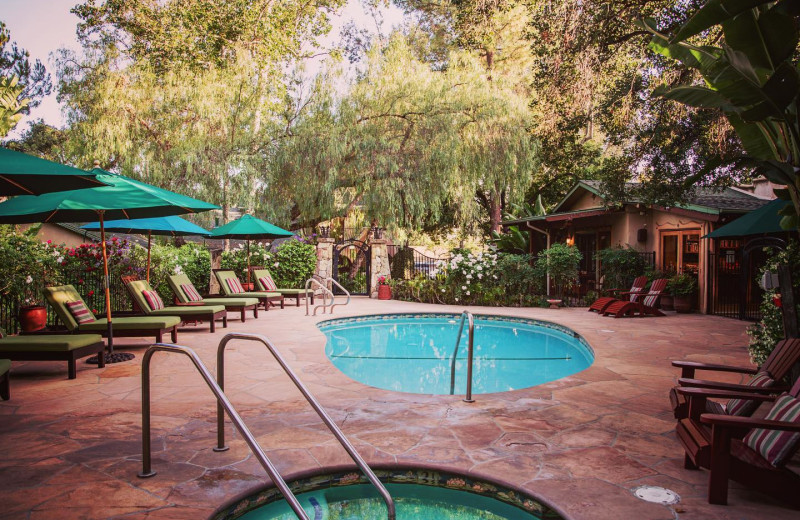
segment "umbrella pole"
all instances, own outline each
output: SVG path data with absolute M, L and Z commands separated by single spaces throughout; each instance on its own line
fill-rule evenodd
M 148 230 L 148 236 L 147 259 L 147 264 L 146 279 L 149 284 L 150 278 L 151 253 L 151 230 Z
M 248 237 L 247 242 L 247 282 L 249 285 L 250 281 L 250 241 Z

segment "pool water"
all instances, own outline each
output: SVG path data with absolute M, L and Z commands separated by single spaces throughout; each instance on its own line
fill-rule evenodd
M 460 321 L 459 316 L 442 314 L 416 315 L 381 315 L 323 321 L 318 326 L 327 337 L 325 352 L 332 363 L 347 376 L 370 386 L 397 391 L 425 394 L 462 394 L 466 392 L 467 352 L 467 324 L 455 359 L 455 378 L 451 377 L 452 359 Z M 554 324 L 519 318 L 475 315 L 473 393 L 477 394 L 508 391 L 530 387 L 556 380 L 578 372 L 590 366 L 594 359 L 592 351 L 584 341 L 569 329 Z
M 415 484 L 386 484 L 387 488 L 395 502 L 397 520 L 539 520 L 537 516 L 509 504 L 487 497 L 463 491 Z M 372 486 L 363 484 L 317 490 L 298 495 L 298 500 L 311 520 L 383 520 L 387 518 L 386 506 Z M 260 507 L 241 516 L 241 520 L 296 520 L 296 516 L 285 501 L 278 501 Z

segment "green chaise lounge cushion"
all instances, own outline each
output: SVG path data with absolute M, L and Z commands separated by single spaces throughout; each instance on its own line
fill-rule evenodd
M 154 290 L 146 280 L 135 280 L 128 283 L 129 291 L 139 307 L 150 317 L 177 314 L 181 316 L 206 316 L 211 313 L 226 312 L 224 305 L 219 304 L 209 305 L 207 304 L 195 306 L 169 306 L 153 311 L 149 306 L 142 293 L 145 290 L 150 291 Z
M 98 318 L 92 322 L 78 325 L 66 306 L 66 302 L 77 301 L 84 301 L 72 285 L 49 287 L 45 288 L 45 296 L 48 301 L 55 311 L 59 318 L 70 331 L 105 331 L 107 327 L 107 318 Z M 181 323 L 179 316 L 152 316 L 116 317 L 112 318 L 113 326 L 119 330 L 146 330 L 171 328 Z
M 264 291 L 267 290 L 260 281 L 260 278 L 265 277 L 272 278 L 270 273 L 268 269 L 255 269 L 252 274 L 255 279 L 256 287 L 260 290 Z M 289 295 L 293 296 L 305 294 L 305 289 L 293 288 L 277 288 L 272 292 L 277 292 L 284 295 Z
M 0 359 L 0 375 L 2 375 L 6 373 L 10 370 L 11 365 L 11 361 L 7 359 Z
M 63 334 L 61 335 L 36 335 L 10 336 L 0 339 L 0 353 L 7 351 L 16 351 L 25 350 L 33 352 L 39 352 L 68 351 L 95 344 L 102 341 L 102 336 L 95 334 Z
M 228 307 L 248 307 L 254 305 L 258 305 L 258 298 L 233 297 L 228 298 L 215 298 L 212 300 L 200 300 L 200 303 L 207 305 L 220 305 Z M 177 275 L 170 275 L 167 279 L 170 287 L 172 291 L 181 303 L 187 303 L 191 301 L 180 286 L 193 284 L 187 275 L 183 274 Z
M 232 293 L 227 284 L 226 280 L 230 278 L 237 278 L 237 277 L 234 271 L 223 271 L 217 270 L 215 273 L 222 291 L 227 297 L 242 297 L 265 298 L 273 298 L 282 296 L 277 292 L 269 292 L 261 291 L 238 293 Z

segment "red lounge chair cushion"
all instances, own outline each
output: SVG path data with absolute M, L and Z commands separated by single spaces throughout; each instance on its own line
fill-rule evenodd
M 186 296 L 189 300 L 193 302 L 202 301 L 202 297 L 196 289 L 192 284 L 181 284 L 180 286 Z
M 226 282 L 231 293 L 237 294 L 246 292 L 238 279 L 239 278 L 227 278 Z
M 96 321 L 95 317 L 89 309 L 88 309 L 83 301 L 72 301 L 66 303 L 69 311 L 78 324 L 90 323 Z
M 730 399 L 725 408 L 729 415 L 742 416 L 749 416 L 753 414 L 759 405 L 758 401 L 743 399 Z M 774 381 L 766 372 L 760 372 L 751 378 L 746 385 L 753 387 L 766 388 L 774 386 Z
M 142 293 L 147 303 L 151 310 L 159 310 L 164 308 L 164 304 L 161 298 L 156 291 L 150 291 L 144 290 Z
M 752 430 L 744 437 L 743 442 L 766 459 L 769 463 L 776 467 L 782 466 L 793 454 L 800 439 L 800 433 L 757 428 Z M 785 392 L 775 402 L 765 419 L 778 421 L 800 423 L 800 400 Z
M 260 277 L 259 281 L 264 290 L 269 291 L 276 291 L 277 287 L 271 277 Z

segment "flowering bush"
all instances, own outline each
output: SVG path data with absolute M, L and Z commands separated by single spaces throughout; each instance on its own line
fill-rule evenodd
M 305 239 L 294 237 L 283 241 L 277 245 L 274 251 L 270 251 L 267 247 L 257 243 L 250 243 L 250 265 L 266 267 L 279 287 L 284 288 L 302 288 L 307 280 L 313 275 L 316 267 L 316 248 Z M 240 280 L 247 280 L 247 249 L 243 244 L 231 250 L 223 252 L 221 259 L 221 268 L 235 271 Z
M 200 293 L 208 293 L 211 260 L 209 250 L 201 244 L 188 243 L 180 247 L 175 247 L 171 244 L 163 245 L 153 244 L 151 250 L 151 260 L 150 283 L 165 300 L 172 300 L 172 292 L 167 281 L 168 276 L 176 274 L 186 274 Z M 135 247 L 132 252 L 132 262 L 142 278 L 145 276 L 147 252 L 145 248 Z
M 12 231 L 8 231 L 0 235 L 0 295 L 22 305 L 34 305 L 43 303 L 43 290 L 48 279 L 52 277 L 57 267 L 57 258 L 51 252 L 47 245 L 26 234 L 19 234 Z

